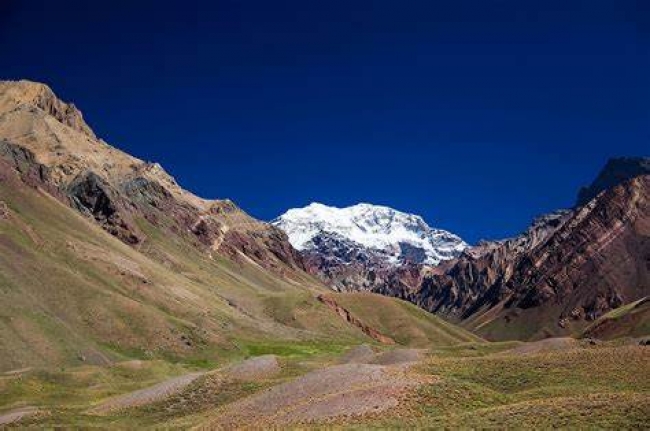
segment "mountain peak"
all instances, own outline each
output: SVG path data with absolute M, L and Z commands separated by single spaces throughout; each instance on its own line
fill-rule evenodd
M 303 208 L 290 209 L 271 223 L 286 231 L 292 245 L 299 250 L 307 250 L 313 247 L 315 239 L 322 243 L 318 238 L 324 236 L 330 236 L 345 240 L 350 244 L 384 254 L 388 260 L 398 263 L 419 255 L 418 263 L 435 264 L 458 256 L 467 246 L 459 237 L 446 231 L 432 228 L 419 216 L 402 212 L 386 206 L 361 203 L 343 208 L 334 207 L 315 202 Z
M 580 190 L 577 201 L 576 206 L 581 206 L 587 203 L 601 192 L 617 185 L 637 176 L 650 174 L 650 157 L 619 157 L 609 159 L 607 163 L 593 182 L 588 187 L 584 187 Z
M 50 115 L 63 124 L 72 128 L 80 132 L 93 139 L 97 138 L 85 121 L 82 114 L 74 104 L 64 102 L 57 97 L 50 87 L 45 84 L 26 80 L 18 81 L 0 81 L 0 111 L 4 112 L 20 108 L 25 106 L 39 109 Z

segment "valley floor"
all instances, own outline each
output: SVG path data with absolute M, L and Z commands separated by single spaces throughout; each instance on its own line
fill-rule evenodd
M 352 347 L 344 353 L 280 351 L 240 360 L 216 369 L 199 369 L 160 360 L 119 362 L 109 366 L 85 366 L 69 368 L 17 370 L 0 375 L 0 426 L 54 426 L 136 428 L 247 428 L 317 426 L 363 428 L 371 427 L 384 428 L 407 427 L 457 428 L 516 427 L 645 428 L 650 421 L 650 349 L 633 340 L 593 344 L 582 340 L 559 339 L 533 343 L 493 343 L 471 342 L 426 350 L 363 345 Z

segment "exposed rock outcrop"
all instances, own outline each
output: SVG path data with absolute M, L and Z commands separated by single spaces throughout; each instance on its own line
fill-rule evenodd
M 402 212 L 388 207 L 368 204 L 359 204 L 345 208 L 332 207 L 317 203 L 312 203 L 306 207 L 289 210 L 271 223 L 287 232 L 290 241 L 302 253 L 308 271 L 330 284 L 337 291 L 373 290 L 380 287 L 387 277 L 393 277 L 393 272 L 404 266 L 423 264 L 431 265 L 458 257 L 468 245 L 457 236 L 444 230 L 432 228 L 419 216 Z
M 73 204 L 79 211 L 92 217 L 106 230 L 126 243 L 134 245 L 140 243 L 144 236 L 136 228 L 126 208 L 127 203 L 122 200 L 118 192 L 111 187 L 106 181 L 90 170 L 76 178 L 68 187 L 68 192 Z
M 3 158 L 11 167 L 17 171 L 26 182 L 33 186 L 39 183 L 43 184 L 51 182 L 51 174 L 49 168 L 37 162 L 36 158 L 30 150 L 15 144 L 5 141 L 0 140 L 0 158 Z
M 641 337 L 650 335 L 650 297 L 645 297 L 639 300 L 606 314 L 597 320 L 586 329 L 582 335 L 585 338 L 606 340 L 625 337 Z
M 316 235 L 303 252 L 307 268 L 327 282 L 336 290 L 365 290 L 401 298 L 410 301 L 429 311 L 443 315 L 493 339 L 531 339 L 574 334 L 582 330 L 587 324 L 613 309 L 650 294 L 650 178 L 647 158 L 611 160 L 592 185 L 581 193 L 582 199 L 593 197 L 587 203 L 570 210 L 559 211 L 537 218 L 526 232 L 512 239 L 484 242 L 463 251 L 459 257 L 436 266 L 407 263 L 396 266 L 386 265 L 382 257 L 365 251 L 361 253 L 346 243 L 347 239 L 329 235 Z
M 424 277 L 421 291 L 417 293 L 423 305 L 428 309 L 466 319 L 477 310 L 485 306 L 494 306 L 503 298 L 504 292 L 496 286 L 506 285 L 512 277 L 517 266 L 527 252 L 545 243 L 548 239 L 572 214 L 568 211 L 560 211 L 536 219 L 528 230 L 515 238 L 502 241 L 484 242 L 473 248 L 466 251 L 459 259 L 432 271 Z
M 185 190 L 158 164 L 139 160 L 99 140 L 85 122 L 81 113 L 74 105 L 60 101 L 46 85 L 27 81 L 0 81 L 0 159 L 11 169 L 18 171 L 23 181 L 56 196 L 60 200 L 92 218 L 107 231 L 130 245 L 140 245 L 147 238 L 138 226 L 139 219 L 145 221 L 166 234 L 183 238 L 207 254 L 218 253 L 236 260 L 244 258 L 250 259 L 265 268 L 285 275 L 303 267 L 302 259 L 289 244 L 286 235 L 276 228 L 250 217 L 230 201 L 208 200 L 200 198 Z
M 604 191 L 586 205 L 574 211 L 563 212 L 540 219 L 523 235 L 512 240 L 494 243 L 485 243 L 465 253 L 458 259 L 428 271 L 417 288 L 400 283 L 384 286 L 381 291 L 409 300 L 430 311 L 444 314 L 476 330 L 481 334 L 493 339 L 514 338 L 526 339 L 573 333 L 610 310 L 650 294 L 650 177 L 644 174 Z
M 317 299 L 339 315 L 344 320 L 352 325 L 357 327 L 368 336 L 381 343 L 391 345 L 396 344 L 392 338 L 382 334 L 375 329 L 365 324 L 351 313 L 351 312 L 340 305 L 331 297 L 324 295 L 319 295 Z
M 9 208 L 7 204 L 3 201 L 0 201 L 0 220 L 5 220 L 9 218 Z
M 93 139 L 97 138 L 91 129 L 84 120 L 81 112 L 71 103 L 66 103 L 57 98 L 51 89 L 47 86 L 43 84 L 23 80 L 21 81 L 0 81 L 0 110 L 4 111 L 17 108 L 21 106 L 32 106 L 40 109 L 63 124 L 76 130 Z

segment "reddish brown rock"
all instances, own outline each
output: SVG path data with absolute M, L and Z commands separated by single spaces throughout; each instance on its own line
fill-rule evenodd
M 114 189 L 104 180 L 93 172 L 87 172 L 78 177 L 69 185 L 67 190 L 74 207 L 83 213 L 95 219 L 105 230 L 127 243 L 134 245 L 139 243 L 143 240 L 144 236 L 136 227 L 128 208 L 128 204 L 120 195 L 118 191 Z
M 650 175 L 633 175 L 637 170 L 630 166 L 630 160 L 635 160 L 645 166 L 648 159 L 625 159 L 623 172 L 619 168 L 622 163 L 610 162 L 605 169 L 616 168 L 614 173 L 601 173 L 591 188 L 596 197 L 585 205 L 572 210 L 558 212 L 538 218 L 525 233 L 513 239 L 483 243 L 467 250 L 458 258 L 434 268 L 412 264 L 390 269 L 363 259 L 345 266 L 328 264 L 337 260 L 325 253 L 308 253 L 305 257 L 307 268 L 340 290 L 367 290 L 408 300 L 429 311 L 441 314 L 493 339 L 526 339 L 575 334 L 590 322 L 611 310 L 650 294 L 650 203 Z M 614 181 L 612 188 L 600 190 Z M 324 247 L 329 250 L 343 247 Z
M 491 338 L 537 338 L 549 335 L 569 334 L 610 310 L 650 294 L 650 271 L 647 264 L 650 259 L 650 175 L 637 177 L 604 192 L 588 204 L 556 220 L 551 228 L 545 227 L 541 234 L 537 225 L 528 234 L 538 238 L 531 242 L 514 240 L 517 246 L 511 241 L 482 245 L 425 277 L 417 291 L 398 290 L 394 294 L 414 302 L 431 311 L 446 314 Z
M 340 305 L 331 297 L 324 295 L 319 295 L 317 299 L 339 315 L 342 319 L 356 327 L 373 339 L 383 344 L 392 345 L 397 343 L 391 338 L 382 334 L 374 328 L 364 324 L 361 320 L 356 317 L 349 311 Z

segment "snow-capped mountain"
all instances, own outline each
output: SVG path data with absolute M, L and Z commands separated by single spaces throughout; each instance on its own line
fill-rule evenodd
M 317 203 L 313 203 L 306 207 L 290 210 L 272 222 L 272 223 L 286 232 L 292 245 L 301 252 L 318 250 L 342 261 L 363 259 L 364 248 L 375 259 L 379 259 L 391 264 L 414 263 L 436 265 L 442 261 L 456 257 L 469 246 L 457 236 L 447 231 L 432 228 L 419 216 L 398 211 L 388 207 L 366 204 L 360 204 L 344 208 L 332 207 Z

